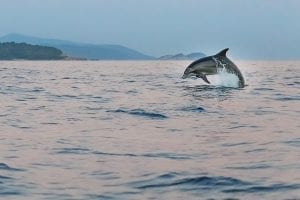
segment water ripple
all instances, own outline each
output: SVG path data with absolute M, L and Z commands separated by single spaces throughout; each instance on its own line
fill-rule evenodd
M 144 117 L 150 119 L 167 119 L 168 117 L 166 115 L 155 112 L 149 112 L 142 109 L 136 109 L 126 110 L 122 109 L 119 109 L 115 110 L 111 110 L 106 112 L 119 113 L 123 113 L 131 115 Z
M 0 175 L 0 180 L 5 179 L 3 180 L 8 180 L 13 179 L 13 178 L 6 176 L 4 176 Z
M 300 184 L 272 184 L 274 185 L 266 186 L 256 186 L 239 189 L 228 189 L 222 191 L 225 193 L 249 193 L 266 192 L 276 192 L 292 190 L 296 190 L 300 188 Z
M 190 107 L 185 107 L 181 109 L 182 111 L 193 112 L 205 112 L 206 111 L 203 107 L 197 106 L 188 106 Z
M 198 191 L 218 190 L 224 193 L 246 193 L 273 192 L 293 190 L 297 190 L 300 188 L 300 184 L 288 184 L 280 183 L 268 185 L 262 185 L 257 182 L 252 182 L 246 181 L 231 177 L 217 176 L 200 176 L 184 178 L 178 178 L 178 174 L 164 174 L 157 177 L 142 181 L 135 181 L 126 184 L 130 187 L 142 190 L 156 190 L 168 192 L 173 190 L 192 191 Z
M 186 154 L 181 154 L 169 152 L 146 153 L 136 154 L 138 153 L 117 153 L 98 151 L 94 151 L 90 149 L 84 148 L 75 147 L 71 147 L 69 148 L 56 148 L 52 149 L 54 150 L 56 154 L 91 154 L 107 156 L 127 157 L 135 157 L 154 158 L 162 158 L 169 159 L 180 160 L 191 159 L 191 156 Z
M 14 168 L 13 168 L 4 163 L 0 163 L 0 170 L 16 171 L 23 171 L 25 170 Z
M 156 158 L 162 158 L 169 159 L 180 160 L 191 159 L 191 157 L 187 155 L 183 154 L 165 153 L 150 153 L 142 154 L 124 153 L 111 153 L 95 151 L 95 152 L 92 153 L 99 155 L 112 156 L 114 156 L 137 157 Z
M 244 181 L 230 177 L 225 177 L 221 176 L 217 177 L 205 176 L 201 176 L 185 178 L 176 178 L 175 179 L 176 175 L 172 174 L 173 175 L 165 174 L 152 179 L 148 180 L 134 182 L 128 184 L 135 188 L 140 189 L 152 189 L 156 188 L 161 189 L 169 187 L 186 187 L 190 188 L 190 186 L 195 186 L 192 188 L 197 189 L 207 189 L 207 187 L 215 188 L 218 186 L 223 187 L 228 186 L 232 186 L 236 187 L 252 185 L 252 183 Z
M 85 148 L 79 148 L 73 147 L 75 148 L 57 148 L 53 149 L 55 150 L 57 154 L 86 154 L 90 152 L 90 150 Z
M 291 146 L 296 147 L 300 147 L 300 138 L 296 138 L 296 139 L 285 141 L 283 143 L 288 145 Z
M 204 85 L 202 80 L 184 80 L 180 78 L 189 61 L 125 61 L 50 61 L 9 61 L 0 61 L 0 102 L 1 106 L 0 123 L 1 140 L 0 182 L 0 198 L 8 199 L 180 199 L 291 199 L 299 197 L 300 186 L 299 159 L 300 140 L 299 135 L 299 70 L 300 62 L 242 62 L 238 66 L 243 70 L 248 86 L 242 89 L 211 85 Z M 212 83 L 217 83 L 217 77 L 210 76 Z

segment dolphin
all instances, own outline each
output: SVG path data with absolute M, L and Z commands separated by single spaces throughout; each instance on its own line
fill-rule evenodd
M 213 75 L 218 73 L 218 70 L 225 68 L 225 70 L 229 73 L 235 74 L 238 77 L 239 81 L 239 87 L 243 88 L 245 86 L 245 82 L 243 77 L 240 71 L 236 65 L 228 58 L 227 59 L 226 53 L 229 49 L 230 48 L 226 48 L 224 49 L 218 53 L 212 56 L 205 57 L 197 60 L 193 62 L 186 68 L 182 77 L 183 79 L 195 76 L 198 78 L 202 78 L 206 83 L 210 84 L 209 80 L 207 79 L 206 75 Z

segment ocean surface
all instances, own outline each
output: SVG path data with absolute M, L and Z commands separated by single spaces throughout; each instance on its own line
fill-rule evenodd
M 235 75 L 223 74 L 207 77 L 213 83 L 209 86 L 200 79 L 181 79 L 183 71 L 191 61 L 2 61 L 0 68 L 0 199 L 29 199 L 69 200 L 82 199 L 134 200 L 149 199 L 211 199 L 300 199 L 300 61 L 235 61 L 245 78 L 247 86 L 243 88 L 236 88 L 237 81 Z

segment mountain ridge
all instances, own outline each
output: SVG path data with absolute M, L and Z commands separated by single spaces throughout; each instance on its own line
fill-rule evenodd
M 58 48 L 58 49 L 62 50 L 65 55 L 70 57 L 74 57 L 93 60 L 151 60 L 156 58 L 146 55 L 135 50 L 121 45 L 107 44 L 95 44 L 72 42 L 72 41 L 56 39 L 49 39 L 31 36 L 24 35 L 15 33 L 11 33 L 0 37 L 0 42 L 8 42 L 25 43 L 35 45 L 41 45 Z
M 204 53 L 200 52 L 193 52 L 195 53 L 186 54 L 186 55 L 181 53 L 177 54 L 170 54 L 162 56 L 157 59 L 162 60 L 196 60 L 202 58 L 206 56 Z
M 156 57 L 144 54 L 136 50 L 117 44 L 95 44 L 75 42 L 66 40 L 56 39 L 51 39 L 20 34 L 16 33 L 10 33 L 1 37 L 0 38 L 0 42 L 8 42 L 25 43 L 33 45 L 39 45 L 53 47 L 61 50 L 66 57 L 75 59 L 102 60 L 195 60 L 206 56 L 204 53 L 200 52 L 191 53 L 186 55 L 181 53 L 173 55 L 173 54 Z

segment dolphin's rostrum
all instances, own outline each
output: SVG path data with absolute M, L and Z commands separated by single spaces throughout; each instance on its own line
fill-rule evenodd
M 225 70 L 229 73 L 235 74 L 238 78 L 239 79 L 239 83 L 238 83 L 241 88 L 245 86 L 245 82 L 243 77 L 240 71 L 236 65 L 228 58 L 226 56 L 226 52 L 230 49 L 226 48 L 221 51 L 215 55 L 202 58 L 191 63 L 186 69 L 183 74 L 182 78 L 187 78 L 193 76 L 197 76 L 195 77 L 202 78 L 206 83 L 210 84 L 209 80 L 207 79 L 206 75 L 212 75 L 217 74 L 220 69 L 225 68 Z

